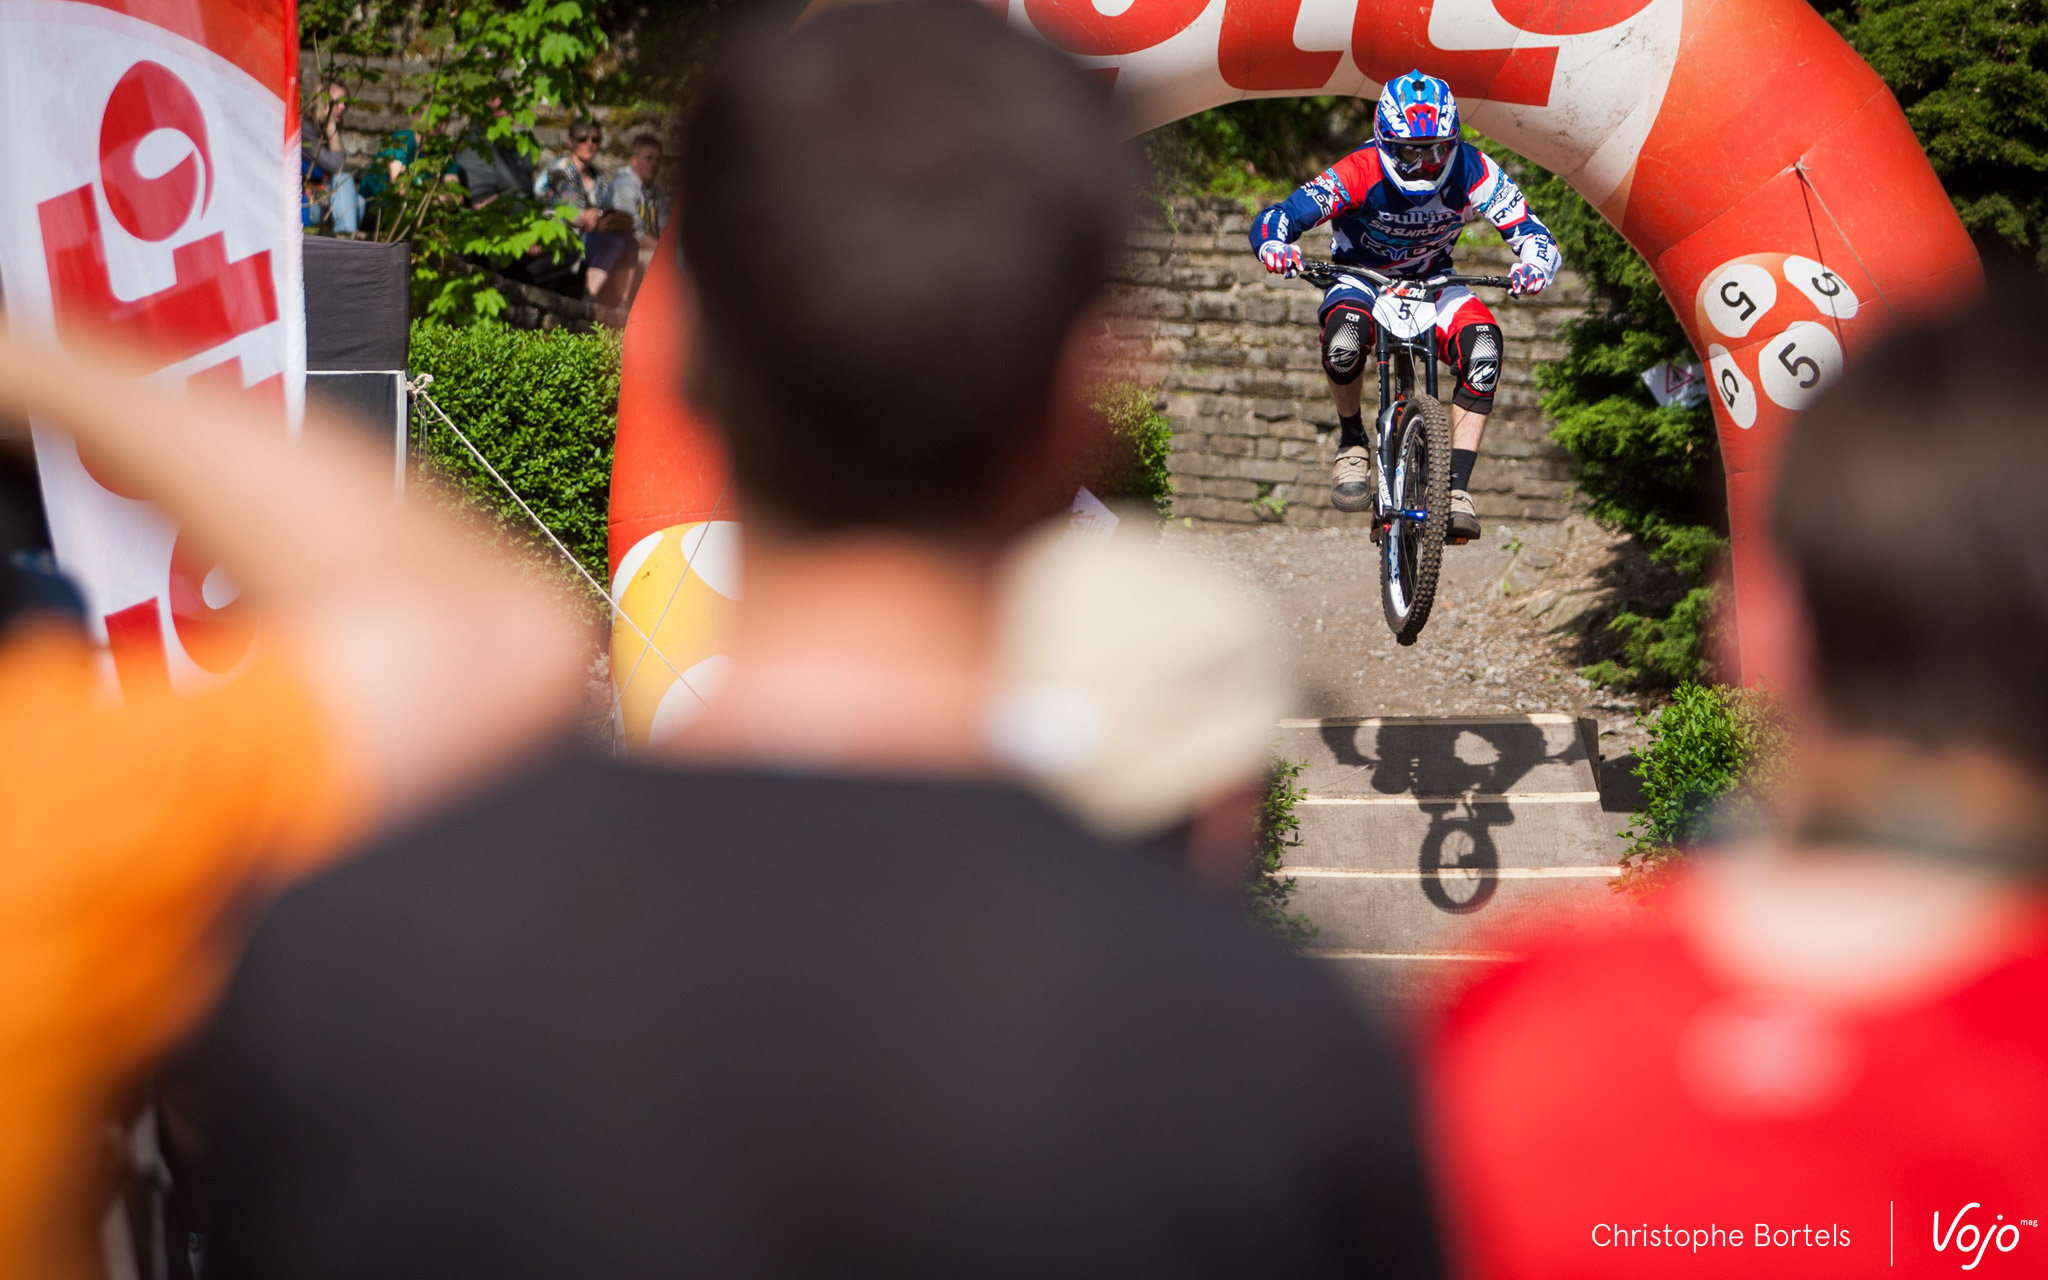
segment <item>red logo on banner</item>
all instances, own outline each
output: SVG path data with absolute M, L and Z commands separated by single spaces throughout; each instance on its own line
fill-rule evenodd
M 222 233 L 204 236 L 170 249 L 174 282 L 166 288 L 125 302 L 113 293 L 104 230 L 94 187 L 87 185 L 38 203 L 43 249 L 58 330 L 107 330 L 171 363 L 211 350 L 280 319 L 269 250 L 230 261 Z M 120 231 L 146 243 L 161 244 L 207 212 L 214 193 L 215 168 L 206 120 L 198 98 L 180 77 L 160 63 L 144 60 L 129 68 L 110 93 L 102 112 L 98 140 L 99 192 Z M 255 623 L 227 586 L 216 582 L 217 606 L 206 598 L 214 565 L 192 554 L 181 538 L 174 546 L 166 594 L 117 611 L 105 619 L 120 681 L 129 689 L 167 686 L 169 669 L 159 605 L 168 598 L 173 629 L 186 655 L 202 670 L 223 675 L 238 665 L 253 643 Z M 165 171 L 148 177 L 137 164 L 138 148 L 167 131 L 183 139 L 189 150 Z M 241 360 L 232 359 L 195 375 L 192 381 L 225 382 L 241 390 Z M 283 378 L 275 376 L 248 390 L 269 400 L 282 401 Z M 132 498 L 108 482 L 82 450 L 79 460 L 102 488 Z
M 94 190 L 88 185 L 39 203 L 38 211 L 58 327 L 109 329 L 124 340 L 151 347 L 168 362 L 193 356 L 279 319 L 268 250 L 231 262 L 219 232 L 173 249 L 174 284 L 158 292 L 124 302 L 113 293 Z M 210 203 L 213 182 L 206 128 L 195 96 L 173 72 L 146 60 L 131 68 L 112 91 L 102 117 L 100 147 L 102 189 L 118 223 L 139 239 L 157 243 L 170 237 Z M 183 134 L 194 150 L 164 174 L 146 179 L 134 165 L 134 151 L 143 139 L 159 129 Z

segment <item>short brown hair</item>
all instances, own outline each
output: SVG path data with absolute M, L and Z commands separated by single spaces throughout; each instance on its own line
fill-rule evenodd
M 1831 718 L 1844 730 L 1896 734 L 1929 746 L 1966 743 L 1991 747 L 2048 776 L 2048 500 L 2048 409 L 2037 384 L 2048 363 L 2048 290 L 2035 272 L 2017 266 L 1993 270 L 1987 295 L 1962 299 L 1953 318 L 1906 324 L 1866 350 L 1851 349 L 1846 375 L 1794 427 L 1782 457 L 1774 516 L 1774 535 L 1798 581 L 1813 632 L 1816 688 Z
M 1066 58 L 961 0 L 901 0 L 831 9 L 790 35 L 756 32 L 727 49 L 686 130 L 680 243 L 704 314 L 691 363 L 694 395 L 726 428 L 737 489 L 757 508 L 796 528 L 955 531 L 985 514 L 1000 491 L 1005 463 L 1044 428 L 1055 369 L 1075 320 L 1104 284 L 1128 200 L 1120 139 L 1106 93 Z
M 629 145 L 629 153 L 636 152 L 643 147 L 651 147 L 659 151 L 664 150 L 664 144 L 659 137 L 651 133 L 641 133 L 632 138 Z

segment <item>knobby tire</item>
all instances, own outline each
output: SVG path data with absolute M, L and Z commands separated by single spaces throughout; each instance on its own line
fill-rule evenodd
M 1412 446 L 1419 445 L 1422 465 L 1419 477 L 1411 471 L 1405 491 L 1392 493 L 1398 508 L 1411 509 L 1418 505 L 1428 514 L 1418 531 L 1412 523 L 1395 517 L 1379 547 L 1382 604 L 1387 623 L 1400 645 L 1413 645 L 1426 624 L 1434 601 L 1448 524 L 1451 433 L 1448 411 L 1433 396 L 1410 394 L 1394 424 L 1395 446 L 1390 459 L 1397 468 Z M 1408 569 L 1408 598 L 1405 613 L 1397 607 L 1394 563 L 1400 556 Z M 1391 489 L 1397 472 L 1388 475 Z

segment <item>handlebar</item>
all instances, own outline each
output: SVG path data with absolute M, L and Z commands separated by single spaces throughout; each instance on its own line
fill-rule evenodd
M 1421 280 L 1399 280 L 1368 267 L 1343 264 L 1320 260 L 1305 259 L 1299 277 L 1323 288 L 1341 275 L 1351 275 L 1365 279 L 1381 287 L 1436 289 L 1456 285 L 1509 289 L 1512 280 L 1506 276 L 1486 276 L 1446 273 Z

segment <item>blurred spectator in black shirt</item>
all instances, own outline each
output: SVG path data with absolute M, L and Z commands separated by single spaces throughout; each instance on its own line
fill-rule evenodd
M 218 1022 L 197 1052 L 210 1189 L 208 1280 L 254 1277 L 1001 1276 L 1432 1276 L 1437 1255 L 1399 1058 L 1321 972 L 1252 932 L 1233 901 L 1203 894 L 1178 868 L 1093 838 L 1004 777 L 986 727 L 997 676 L 996 570 L 1026 530 L 1069 499 L 1074 464 L 1102 427 L 1080 405 L 1088 335 L 1129 202 L 1109 99 L 1069 61 L 969 4 L 906 1 L 831 10 L 789 37 L 761 35 L 726 51 L 689 131 L 680 233 L 695 295 L 691 395 L 723 427 L 745 528 L 728 677 L 656 759 L 560 765 L 494 790 L 289 896 L 262 925 Z M 805 248 L 804 290 L 764 277 L 750 244 Z M 700 547 L 703 574 L 736 570 Z

